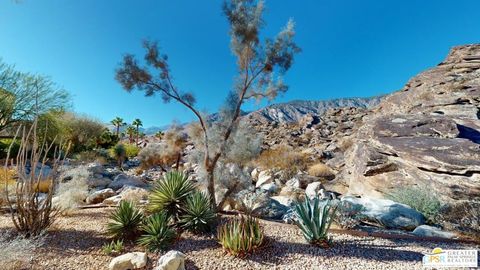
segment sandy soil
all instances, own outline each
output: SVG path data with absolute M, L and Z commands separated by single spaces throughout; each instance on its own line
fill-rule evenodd
M 225 254 L 213 236 L 195 236 L 185 232 L 171 248 L 184 252 L 187 256 L 187 269 L 330 269 L 422 269 L 421 260 L 424 253 L 429 253 L 434 247 L 451 248 L 479 248 L 478 245 L 459 243 L 417 241 L 354 236 L 346 234 L 332 234 L 334 245 L 331 249 L 321 249 L 307 244 L 304 240 L 299 229 L 292 225 L 261 221 L 270 242 L 262 250 L 244 259 L 238 259 Z M 107 269 L 108 264 L 113 257 L 104 255 L 101 250 L 102 245 L 110 240 L 104 234 L 108 216 L 112 209 L 80 209 L 76 214 L 58 219 L 45 239 L 45 244 L 39 249 L 29 269 Z M 0 231 L 11 231 L 13 227 L 9 216 L 5 214 L 0 214 Z M 161 254 L 149 254 L 149 265 L 146 269 L 150 269 Z M 141 250 L 137 247 L 129 245 L 126 252 Z

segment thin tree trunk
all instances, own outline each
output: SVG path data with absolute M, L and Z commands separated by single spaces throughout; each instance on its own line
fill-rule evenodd
M 206 167 L 208 184 L 207 187 L 208 192 L 210 195 L 210 200 L 214 211 L 217 211 L 217 207 L 215 195 L 215 190 L 214 175 L 214 171 L 215 165 L 211 163 L 209 167 L 208 164 L 204 167 Z
M 138 146 L 139 134 L 139 128 L 137 125 L 136 134 L 136 146 Z

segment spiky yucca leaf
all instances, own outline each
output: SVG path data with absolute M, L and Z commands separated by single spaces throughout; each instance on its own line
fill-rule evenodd
M 184 213 L 180 219 L 180 223 L 182 224 L 182 228 L 196 233 L 207 232 L 211 229 L 211 226 L 215 219 L 216 215 L 213 209 L 208 195 L 202 192 L 196 191 L 188 197 L 185 203 L 184 209 Z
M 145 247 L 150 251 L 165 250 L 171 242 L 175 239 L 175 231 L 169 227 L 168 222 L 169 218 L 166 213 L 156 213 L 151 216 L 147 218 L 142 226 L 144 233 L 138 240 L 138 244 Z
M 172 217 L 178 220 L 179 216 L 183 211 L 182 208 L 187 197 L 192 193 L 195 188 L 193 183 L 189 180 L 185 174 L 175 171 L 167 173 L 162 180 L 157 181 L 149 197 L 149 203 L 147 207 L 149 212 L 154 213 L 165 211 Z
M 322 201 L 317 197 L 312 200 L 306 200 L 305 202 L 297 204 L 294 208 L 294 212 L 297 220 L 297 225 L 302 231 L 305 238 L 309 243 L 320 246 L 327 247 L 329 244 L 330 240 L 328 236 L 328 231 L 333 220 L 336 209 L 336 205 L 331 204 L 330 200 Z
M 256 218 L 249 216 L 246 217 L 242 216 L 239 218 L 233 219 L 220 227 L 218 231 L 218 240 L 226 252 L 238 257 L 243 257 L 253 252 L 258 248 L 262 246 L 264 242 L 264 237 L 263 230 Z
M 115 238 L 122 239 L 131 239 L 138 235 L 140 222 L 141 224 L 143 217 L 142 212 L 135 208 L 134 204 L 130 202 L 126 201 L 121 201 L 119 206 L 116 209 L 110 216 L 111 221 L 107 224 L 107 231 L 109 235 Z

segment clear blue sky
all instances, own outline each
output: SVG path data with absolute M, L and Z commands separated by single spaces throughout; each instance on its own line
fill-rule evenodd
M 129 121 L 137 117 L 143 119 L 145 126 L 168 124 L 174 119 L 184 122 L 192 119 L 190 113 L 177 104 L 163 104 L 160 97 L 146 98 L 140 93 L 127 94 L 114 79 L 114 70 L 125 52 L 142 55 L 141 40 L 147 38 L 158 40 L 165 52 L 169 54 L 170 64 L 177 83 L 181 88 L 195 92 L 201 108 L 213 112 L 221 105 L 235 75 L 235 63 L 229 48 L 228 26 L 221 12 L 221 0 L 211 0 L 24 0 L 18 5 L 12 0 L 0 0 L 0 56 L 5 62 L 17 65 L 18 69 L 48 75 L 72 93 L 75 111 L 89 114 L 107 122 L 118 115 Z M 440 62 L 453 45 L 480 42 L 480 1 L 476 0 L 348 0 L 266 0 L 267 7 L 265 35 L 273 36 L 291 16 L 297 22 L 297 42 L 303 50 L 297 57 L 294 65 L 285 79 L 290 86 L 290 91 L 276 102 L 297 99 L 317 100 L 344 97 L 379 95 L 400 89 L 411 76 Z M 259 106 L 254 104 L 244 108 L 250 110 Z

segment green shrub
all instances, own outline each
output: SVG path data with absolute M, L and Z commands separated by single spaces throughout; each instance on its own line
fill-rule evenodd
M 107 226 L 107 231 L 109 235 L 115 238 L 120 239 L 132 239 L 136 237 L 139 233 L 139 226 L 141 223 L 143 218 L 143 214 L 135 208 L 134 204 L 128 201 L 121 201 L 119 206 L 116 209 L 114 213 L 110 216 L 111 222 Z
M 322 201 L 317 197 L 312 200 L 307 200 L 294 206 L 294 212 L 297 225 L 301 230 L 306 240 L 311 244 L 323 247 L 328 247 L 331 241 L 327 234 L 335 214 L 336 208 L 329 200 Z
M 126 157 L 129 158 L 133 158 L 137 156 L 138 156 L 139 152 L 140 152 L 140 148 L 132 144 L 126 144 L 124 145 L 125 149 Z
M 126 148 L 125 145 L 120 143 L 120 144 L 115 145 L 114 147 L 109 150 L 111 158 L 115 159 L 117 162 L 117 164 L 120 168 L 127 156 Z
M 437 194 L 430 190 L 424 188 L 414 187 L 407 187 L 403 188 L 400 188 L 391 193 L 387 195 L 387 198 L 399 203 L 405 204 L 411 207 L 424 215 L 428 222 L 434 224 L 438 222 L 440 212 L 442 208 L 442 204 L 438 198 Z
M 107 243 L 102 246 L 102 250 L 104 254 L 109 255 L 114 254 L 118 254 L 122 252 L 124 248 L 123 244 L 123 240 L 118 239 L 118 240 Z
M 8 157 L 7 156 L 7 155 L 10 145 L 12 145 L 12 147 L 10 155 L 11 158 L 15 158 L 17 155 L 20 147 L 20 143 L 19 140 L 7 139 L 0 139 L 0 159 Z M 12 144 L 13 142 L 13 146 Z
M 225 251 L 232 255 L 239 257 L 243 257 L 254 252 L 257 249 L 263 245 L 264 241 L 264 233 L 257 219 L 251 216 L 243 216 L 229 221 L 218 228 L 218 240 Z
M 141 228 L 144 233 L 142 235 L 138 240 L 138 244 L 145 247 L 150 251 L 164 250 L 172 243 L 175 238 L 175 232 L 168 224 L 169 218 L 167 214 L 163 212 L 164 213 L 156 213 L 147 218 Z
M 174 218 L 175 221 L 178 221 L 180 216 L 183 212 L 183 207 L 185 204 L 187 197 L 195 190 L 194 184 L 189 180 L 185 174 L 176 171 L 172 171 L 165 174 L 164 179 L 155 182 L 154 187 L 149 197 L 149 203 L 147 206 L 148 212 L 155 213 L 165 211 L 169 216 Z
M 197 191 L 188 197 L 185 203 L 184 209 L 184 213 L 181 217 L 180 222 L 182 224 L 182 228 L 197 233 L 202 233 L 210 231 L 213 223 L 216 217 L 215 213 L 213 209 L 208 195 L 204 193 Z

